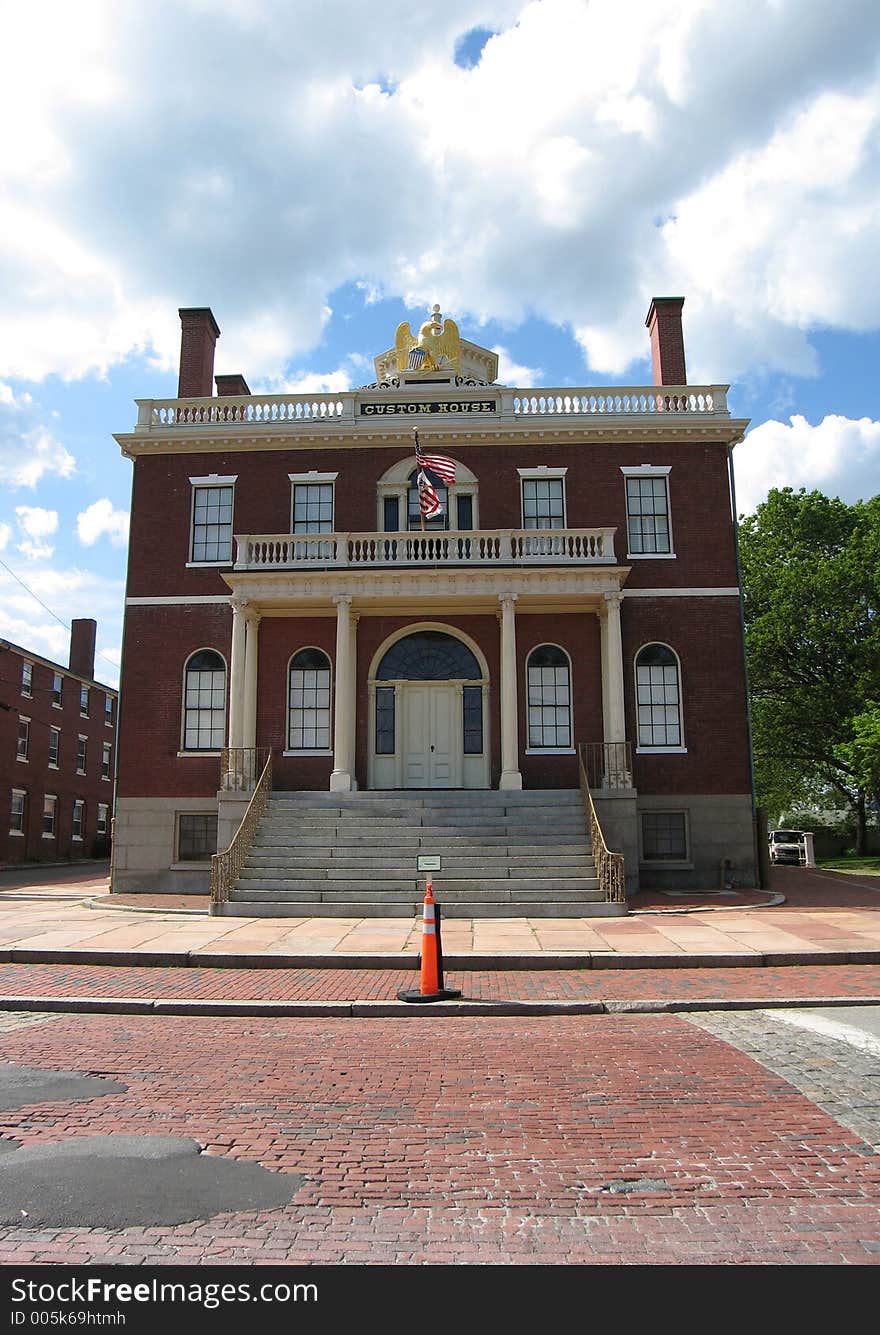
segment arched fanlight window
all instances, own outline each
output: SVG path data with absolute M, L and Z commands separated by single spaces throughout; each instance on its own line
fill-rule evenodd
M 637 656 L 635 668 L 638 730 L 638 746 L 643 747 L 680 747 L 682 743 L 681 697 L 679 664 L 677 656 L 666 644 L 652 643 L 641 649 Z
M 331 669 L 329 657 L 322 651 L 314 648 L 306 648 L 297 652 L 291 660 L 289 670 L 288 749 L 299 751 L 328 751 L 331 747 Z
M 187 751 L 218 751 L 225 745 L 226 667 L 220 654 L 212 650 L 204 649 L 196 652 L 188 660 L 185 668 L 183 749 Z
M 527 666 L 528 738 L 528 749 L 566 750 L 572 747 L 570 660 L 561 648 L 554 645 L 540 645 L 529 654 Z
M 448 633 L 432 630 L 422 630 L 404 637 L 394 643 L 383 656 L 375 675 L 380 680 L 424 680 L 445 681 L 450 680 L 481 681 L 482 674 L 477 658 L 468 646 Z

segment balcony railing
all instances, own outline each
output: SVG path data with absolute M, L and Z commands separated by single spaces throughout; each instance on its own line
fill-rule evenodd
M 357 568 L 430 566 L 589 565 L 614 564 L 616 559 L 614 547 L 615 527 L 581 529 L 450 531 L 446 532 L 350 533 L 275 535 L 236 535 L 237 551 L 235 570 L 258 570 L 320 568 Z
M 281 426 L 295 430 L 318 426 L 351 425 L 371 429 L 380 417 L 383 429 L 394 423 L 407 430 L 414 420 L 433 419 L 446 425 L 465 419 L 527 421 L 552 417 L 588 421 L 636 417 L 730 418 L 726 396 L 728 386 L 632 386 L 522 389 L 497 386 L 455 387 L 455 400 L 440 399 L 432 386 L 407 385 L 338 393 L 225 395 L 206 398 L 178 398 L 138 400 L 137 432 L 217 428 L 276 430 Z

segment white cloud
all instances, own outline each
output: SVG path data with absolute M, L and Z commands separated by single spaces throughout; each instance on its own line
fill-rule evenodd
M 801 414 L 789 417 L 789 424 L 774 420 L 766 421 L 749 432 L 733 453 L 737 508 L 740 513 L 752 513 L 771 487 L 786 487 L 816 489 L 850 503 L 880 494 L 880 421 L 864 418 L 856 420 L 830 414 L 814 427 Z
M 127 512 L 115 509 L 109 499 L 102 497 L 77 515 L 77 534 L 80 541 L 87 546 L 93 546 L 99 538 L 106 535 L 113 546 L 122 547 L 127 544 L 129 528 L 129 516 Z
M 509 355 L 502 345 L 497 345 L 491 350 L 498 355 L 499 361 L 498 382 L 503 385 L 508 385 L 514 387 L 530 387 L 539 383 L 543 374 L 540 368 L 535 368 L 516 363 Z
M 0 566 L 0 636 L 62 664 L 67 662 L 70 634 L 68 627 L 72 619 L 87 616 L 97 618 L 102 647 L 110 662 L 100 656 L 96 658 L 96 677 L 110 685 L 117 685 L 118 679 L 119 646 L 121 642 L 124 583 L 80 568 L 60 569 L 48 566 L 32 567 L 20 566 L 14 574 Z
M 5 550 L 12 534 L 12 531 L 9 525 L 5 523 L 0 523 L 0 551 Z
M 84 0 L 75 11 L 59 1 L 17 9 L 14 49 L 39 50 L 41 59 L 4 72 L 0 114 L 23 129 L 0 166 L 9 201 L 0 215 L 1 364 L 20 379 L 101 372 L 139 349 L 170 370 L 179 349 L 178 305 L 212 305 L 223 330 L 217 366 L 258 379 L 284 378 L 290 359 L 319 341 L 334 288 L 359 281 L 368 301 L 397 294 L 414 310 L 438 301 L 460 324 L 493 316 L 509 323 L 533 314 L 576 330 L 595 370 L 615 374 L 647 353 L 644 318 L 651 295 L 684 294 L 693 379 L 729 380 L 755 365 L 802 375 L 816 365 L 808 333 L 819 325 L 862 330 L 880 325 L 880 287 L 859 277 L 873 271 L 878 245 L 880 86 L 876 65 L 880 12 L 875 0 L 806 5 L 800 0 L 738 0 L 735 23 L 722 0 L 450 0 L 440 8 L 387 0 L 379 42 L 372 9 L 358 2 L 154 0 L 147 19 L 135 0 Z M 451 59 L 457 39 L 477 25 L 495 31 L 475 68 L 463 71 Z M 44 441 L 44 470 L 62 470 L 64 459 Z M 168 61 L 168 50 L 198 52 L 198 59 Z
M 39 407 L 28 392 L 16 394 L 8 384 L 0 381 L 0 482 L 14 488 L 33 488 L 45 476 L 70 477 L 75 471 L 75 460 L 62 443 L 57 440 L 41 421 Z
M 15 512 L 20 528 L 28 537 L 36 539 L 46 537 L 56 532 L 58 528 L 58 512 L 40 507 L 31 507 L 22 505 L 16 507 Z

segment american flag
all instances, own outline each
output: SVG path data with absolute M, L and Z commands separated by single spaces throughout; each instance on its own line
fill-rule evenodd
M 427 455 L 423 453 L 419 441 L 417 432 L 414 428 L 413 432 L 415 445 L 416 463 L 421 470 L 428 469 L 447 484 L 454 483 L 456 474 L 456 465 L 454 460 L 445 456 L 433 455 Z
M 442 513 L 442 507 L 436 490 L 424 472 L 420 471 L 418 475 L 418 487 L 420 511 L 423 518 L 432 518 Z

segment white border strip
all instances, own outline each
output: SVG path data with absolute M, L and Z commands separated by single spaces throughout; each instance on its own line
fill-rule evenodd
M 774 1010 L 761 1012 L 767 1017 L 803 1029 L 844 1042 L 857 1049 L 875 1056 L 880 1056 L 880 1039 L 855 1027 L 829 1018 L 825 1016 L 799 1011 Z M 857 1006 L 861 1003 L 858 998 L 853 998 L 852 1006 Z M 821 1007 L 821 1002 L 817 1002 L 817 1007 Z
M 190 605 L 195 604 L 228 604 L 232 593 L 227 595 L 171 596 L 149 597 L 128 597 L 125 601 L 126 606 Z

